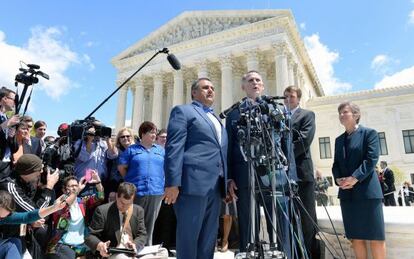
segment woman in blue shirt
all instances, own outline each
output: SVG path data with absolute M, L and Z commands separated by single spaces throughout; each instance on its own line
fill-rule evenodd
M 157 129 L 154 123 L 145 120 L 140 126 L 139 131 L 140 143 L 129 146 L 128 149 L 119 156 L 118 167 L 119 172 L 123 176 L 125 181 L 133 183 L 137 188 L 135 203 L 143 207 L 145 214 L 145 218 L 144 219 L 147 232 L 147 245 L 152 245 L 152 235 L 154 226 L 161 204 L 164 192 L 164 156 L 165 152 L 163 148 L 155 143 Z

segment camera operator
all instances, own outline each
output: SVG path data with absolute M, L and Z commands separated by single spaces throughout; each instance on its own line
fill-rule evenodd
M 18 212 L 31 211 L 48 206 L 54 202 L 55 196 L 53 189 L 59 178 L 58 172 L 47 172 L 47 180 L 45 186 L 40 187 L 40 176 L 43 171 L 43 167 L 42 160 L 38 157 L 32 154 L 25 154 L 20 157 L 15 166 L 13 173 L 13 178 L 9 177 L 0 181 L 0 190 L 8 191 L 13 197 L 16 204 L 16 211 Z M 44 251 L 44 249 L 49 239 L 47 229 L 44 225 L 45 220 L 41 219 L 32 224 L 27 233 L 26 239 L 34 246 L 38 245 L 33 240 L 34 236 Z M 26 234 L 26 230 L 24 225 L 18 226 L 7 226 L 0 226 L 0 232 L 3 233 L 3 238 L 12 237 L 18 237 Z M 34 247 L 30 247 L 29 251 L 33 251 Z M 22 245 L 26 245 L 24 241 Z
M 9 176 L 12 164 L 11 165 L 13 157 L 12 154 L 17 151 L 17 145 L 14 138 L 15 131 L 12 127 L 19 123 L 19 115 L 8 116 L 7 113 L 12 113 L 15 107 L 15 92 L 3 86 L 0 90 L 0 179 L 4 178 Z
M 95 170 L 98 172 L 99 176 L 102 181 L 106 181 L 108 172 L 107 171 L 107 159 L 115 159 L 118 155 L 118 151 L 111 138 L 109 137 L 105 138 L 105 139 L 100 136 L 97 136 L 97 128 L 102 127 L 102 125 L 99 121 L 95 121 L 85 130 L 84 138 L 79 140 L 75 142 L 74 146 L 75 154 L 75 163 L 74 167 L 75 175 L 77 179 L 81 179 L 84 175 L 88 181 L 89 175 L 90 170 Z M 82 194 L 90 195 L 92 190 L 91 186 L 85 188 Z

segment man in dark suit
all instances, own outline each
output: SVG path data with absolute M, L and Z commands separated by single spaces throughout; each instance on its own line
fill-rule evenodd
M 0 90 L 0 180 L 9 176 L 11 167 L 12 159 L 12 154 L 17 151 L 18 148 L 17 143 L 13 137 L 16 130 L 12 127 L 20 122 L 19 115 L 15 115 L 8 118 L 6 113 L 14 111 L 15 103 L 15 92 L 3 86 Z
M 225 189 L 225 182 L 227 178 L 227 135 L 221 122 L 213 113 L 211 109 L 215 97 L 214 86 L 208 78 L 199 78 L 191 85 L 191 93 L 193 101 L 191 104 L 175 106 L 171 112 L 167 133 L 168 137 L 166 145 L 165 164 L 165 202 L 169 204 L 173 203 L 177 219 L 176 245 L 177 259 L 204 259 L 213 258 L 217 235 L 221 201 L 220 189 Z
M 385 161 L 380 161 L 380 166 L 382 170 L 383 176 L 383 180 L 385 184 L 384 195 L 384 205 L 387 206 L 396 206 L 396 203 L 394 195 L 395 189 L 396 191 L 395 184 L 394 174 L 393 172 L 389 167 L 388 169 L 387 162 Z
M 136 187 L 131 183 L 125 182 L 120 184 L 117 191 L 116 202 L 107 203 L 96 208 L 91 223 L 89 227 L 90 233 L 85 239 L 85 243 L 94 253 L 98 251 L 102 257 L 109 257 L 108 248 L 111 247 L 119 247 L 120 243 L 124 247 L 132 249 L 138 252 L 143 248 L 146 241 L 146 233 L 144 221 L 144 211 L 140 206 L 133 204 L 136 191 Z
M 249 166 L 241 152 L 240 145 L 237 135 L 238 129 L 237 124 L 240 118 L 240 111 L 235 108 L 228 116 L 226 120 L 226 129 L 229 141 L 228 146 L 228 189 L 231 196 L 235 199 L 237 199 L 237 211 L 240 241 L 239 244 L 239 248 L 241 252 L 245 252 L 250 239 L 251 232 L 250 227 L 250 194 L 248 190 L 250 184 L 249 181 Z M 247 97 L 245 101 L 241 103 L 241 107 L 247 107 L 248 103 L 255 103 L 257 97 L 260 97 L 264 89 L 264 84 L 261 75 L 256 71 L 248 71 L 242 78 L 242 82 L 241 87 Z
M 285 104 L 287 110 L 291 117 L 291 123 L 290 128 L 293 132 L 293 139 L 294 151 L 298 182 L 298 195 L 303 204 L 303 207 L 299 205 L 304 242 L 306 249 L 312 258 L 319 258 L 319 246 L 315 237 L 316 229 L 313 222 L 317 222 L 315 204 L 313 163 L 311 158 L 310 147 L 315 134 L 315 114 L 311 111 L 302 109 L 299 105 L 302 94 L 301 89 L 295 86 L 289 86 L 284 90 Z

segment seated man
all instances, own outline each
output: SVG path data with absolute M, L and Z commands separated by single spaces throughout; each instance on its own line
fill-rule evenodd
M 91 179 L 88 184 L 96 184 L 97 193 L 90 196 L 85 196 L 81 198 L 78 195 L 86 185 L 86 181 L 84 177 L 78 182 L 75 176 L 68 176 L 63 181 L 63 193 L 68 194 L 69 196 L 66 201 L 68 205 L 66 208 L 53 214 L 53 236 L 48 245 L 47 254 L 48 252 L 48 258 L 85 258 L 85 255 L 87 248 L 84 243 L 84 239 L 87 233 L 87 225 L 95 207 L 101 203 L 104 199 L 103 187 L 101 181 L 97 172 L 93 170 Z
M 136 254 L 143 249 L 146 241 L 146 232 L 144 222 L 144 211 L 140 206 L 133 204 L 136 191 L 135 185 L 131 183 L 125 182 L 119 185 L 117 192 L 116 201 L 97 207 L 94 214 L 89 228 L 90 232 L 86 238 L 85 243 L 94 253 L 97 252 L 103 257 L 110 257 L 111 259 L 130 258 L 126 255 L 121 253 L 111 255 L 108 250 L 110 247 L 127 248 L 133 250 Z M 162 252 L 166 259 L 168 254 L 165 249 Z

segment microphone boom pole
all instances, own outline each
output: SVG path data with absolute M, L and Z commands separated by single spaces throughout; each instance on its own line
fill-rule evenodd
M 159 54 L 162 53 L 168 54 L 168 52 L 169 52 L 167 48 L 163 48 L 162 50 L 158 50 L 155 54 L 140 67 L 130 76 L 116 89 L 105 99 L 88 115 L 86 116 L 84 120 L 86 120 L 88 119 L 101 107 L 116 93 L 127 83 L 140 71 L 151 61 Z M 176 67 L 173 68 L 176 69 Z

